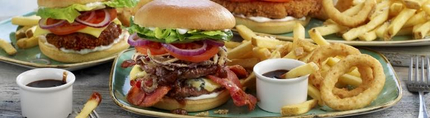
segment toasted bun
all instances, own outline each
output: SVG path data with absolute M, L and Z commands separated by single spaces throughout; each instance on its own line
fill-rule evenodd
M 153 107 L 161 109 L 170 110 L 172 110 L 180 108 L 185 110 L 189 112 L 202 111 L 214 108 L 223 104 L 228 101 L 230 97 L 229 92 L 228 90 L 223 90 L 217 97 L 208 99 L 196 100 L 185 100 L 185 104 L 183 105 L 177 102 L 177 100 L 169 98 L 164 98 L 153 106 Z
M 64 52 L 60 50 L 54 46 L 45 44 L 46 40 L 42 39 L 43 38 L 39 39 L 39 47 L 42 53 L 52 59 L 61 62 L 84 62 L 89 61 L 96 60 L 112 56 L 124 50 L 129 48 L 129 45 L 126 40 L 127 40 L 128 36 L 129 36 L 127 31 L 123 33 L 127 33 L 122 40 L 121 38 L 120 41 L 115 44 L 110 48 L 106 50 L 98 51 L 85 54 L 69 53 Z
M 65 7 L 69 6 L 73 4 L 85 4 L 94 2 L 98 2 L 109 1 L 107 0 L 39 0 L 37 1 L 39 6 L 39 7 L 56 8 Z
M 227 9 L 220 5 L 209 0 L 156 0 L 145 5 L 136 12 L 134 20 L 135 23 L 143 27 L 175 28 L 197 29 L 202 30 L 211 30 L 230 29 L 235 26 L 235 21 L 234 17 Z
M 306 20 L 293 20 L 287 21 L 261 22 L 256 22 L 249 19 L 244 18 L 240 17 L 236 17 L 236 21 L 238 25 L 241 24 L 246 26 L 252 30 L 253 31 L 262 33 L 277 34 L 285 33 L 293 31 L 294 27 L 296 23 L 300 23 L 304 26 L 307 25 L 310 20 L 310 18 L 306 18 Z

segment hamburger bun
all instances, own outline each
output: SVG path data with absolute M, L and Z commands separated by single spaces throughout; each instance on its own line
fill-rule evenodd
M 176 0 L 157 0 L 148 3 L 141 8 L 137 11 L 134 18 L 134 22 L 142 27 L 148 27 L 171 28 L 183 28 L 188 29 L 211 30 L 230 29 L 235 26 L 235 21 L 234 17 L 227 9 L 220 5 L 211 1 L 207 0 L 187 0 L 188 4 L 183 4 L 183 2 L 179 2 Z
M 71 53 L 67 53 L 62 51 L 56 47 L 52 45 L 48 45 L 46 44 L 46 40 L 43 36 L 43 38 L 39 38 L 39 47 L 42 53 L 52 59 L 61 62 L 73 63 L 74 62 L 84 62 L 89 61 L 96 60 L 112 56 L 124 50 L 129 48 L 129 43 L 128 45 L 127 40 L 129 35 L 128 32 L 123 32 L 125 33 L 122 40 L 121 38 L 120 41 L 116 43 L 110 48 L 105 50 L 92 52 L 85 54 Z
M 238 25 L 244 25 L 251 29 L 253 31 L 262 33 L 277 34 L 285 33 L 293 31 L 294 27 L 296 23 L 300 23 L 304 26 L 306 26 L 309 22 L 311 18 L 306 18 L 305 20 L 301 20 L 295 19 L 297 20 L 281 21 L 263 22 L 258 22 L 245 18 L 240 17 L 236 17 L 236 21 Z
M 38 0 L 37 2 L 39 7 L 54 8 L 58 8 L 65 7 L 69 6 L 73 4 L 85 4 L 95 2 L 100 2 L 109 1 L 107 0 Z
M 161 109 L 170 110 L 172 110 L 180 108 L 185 110 L 189 112 L 202 111 L 208 110 L 214 108 L 223 104 L 227 102 L 230 98 L 229 91 L 227 90 L 223 90 L 217 97 L 208 99 L 194 100 L 185 100 L 185 104 L 180 104 L 177 100 L 170 98 L 165 97 L 160 101 L 153 106 L 153 107 Z

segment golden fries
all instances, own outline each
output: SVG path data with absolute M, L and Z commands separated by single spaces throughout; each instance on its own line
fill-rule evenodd
M 312 63 L 308 63 L 304 65 L 299 66 L 291 70 L 283 75 L 282 76 L 282 77 L 287 79 L 290 78 L 294 78 L 310 74 L 318 70 L 319 70 L 318 64 L 317 66 L 314 62 L 310 62 Z
M 388 10 L 384 10 L 381 14 L 378 15 L 367 24 L 356 28 L 354 28 L 343 34 L 343 38 L 348 41 L 355 39 L 359 36 L 375 28 L 385 22 L 388 18 L 389 12 Z
M 37 37 L 31 37 L 29 38 L 23 38 L 17 41 L 17 44 L 18 48 L 25 49 L 34 47 L 38 45 L 38 42 L 39 38 Z
M 256 46 L 264 48 L 275 49 L 276 47 L 276 45 L 282 45 L 287 42 L 281 41 L 280 41 L 274 38 L 275 37 L 259 36 L 254 36 L 251 41 L 253 46 Z
M 390 40 L 393 36 L 397 34 L 397 33 L 403 26 L 409 18 L 413 16 L 416 11 L 415 9 L 411 9 L 405 8 L 398 14 L 390 24 L 387 29 L 387 30 L 384 34 L 384 40 Z
M 238 47 L 241 43 L 232 41 L 225 41 L 225 47 L 231 49 Z
M 9 55 L 13 55 L 17 53 L 17 50 L 11 45 L 12 44 L 5 41 L 2 39 L 0 39 L 0 48 L 1 48 Z
M 249 42 L 248 42 L 245 42 L 240 45 L 237 47 L 232 49 L 232 50 L 227 52 L 228 54 L 227 58 L 228 57 L 230 59 L 237 59 L 242 57 L 244 53 L 245 55 L 247 52 L 251 52 L 252 51 L 252 47 L 253 47 L 250 40 Z
M 281 115 L 284 116 L 289 116 L 302 114 L 307 112 L 311 110 L 312 108 L 316 106 L 317 102 L 317 100 L 313 99 L 311 100 L 309 100 L 305 102 L 298 104 L 283 106 L 281 109 Z
M 38 23 L 41 18 L 38 16 L 32 15 L 34 16 L 16 16 L 11 19 L 11 23 L 15 25 L 26 26 L 33 26 L 38 25 Z
M 259 62 L 259 59 L 254 57 L 250 57 L 252 58 L 240 59 L 233 59 L 229 62 L 227 62 L 227 65 L 240 65 L 245 68 L 250 68 L 251 70 L 254 66 L 255 65 Z
M 428 0 L 402 0 L 403 4 L 408 8 L 413 9 L 420 9 L 423 3 L 427 1 Z
M 329 43 L 323 38 L 319 32 L 320 31 L 314 30 L 316 29 L 312 29 L 308 32 L 312 40 L 319 45 L 329 45 Z
M 96 92 L 94 92 L 91 96 L 89 100 L 86 103 L 80 112 L 75 118 L 87 118 L 90 113 L 99 105 L 102 100 L 102 98 L 100 94 Z
M 238 31 L 238 32 L 243 39 L 246 40 L 250 41 L 252 38 L 253 37 L 257 36 L 256 35 L 254 32 L 245 26 L 243 25 L 237 25 L 236 28 Z
M 427 22 L 421 25 L 417 25 L 417 28 L 413 29 L 414 38 L 417 39 L 423 39 L 428 33 L 430 29 L 430 21 Z

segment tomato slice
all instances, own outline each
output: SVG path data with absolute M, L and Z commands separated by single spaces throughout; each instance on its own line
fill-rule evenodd
M 199 55 L 193 56 L 186 56 L 174 53 L 168 50 L 165 50 L 168 52 L 173 56 L 181 60 L 193 62 L 201 62 L 207 60 L 208 60 L 214 56 L 214 55 L 218 53 L 219 49 L 217 46 L 214 46 L 210 45 L 205 53 Z
M 151 53 L 151 55 L 159 55 L 167 53 L 166 49 L 161 45 L 161 43 L 156 42 L 152 42 L 151 44 L 135 47 L 136 50 L 142 54 L 145 54 L 146 56 L 147 53 L 148 48 Z
M 56 27 L 49 29 L 50 31 L 51 32 L 57 35 L 65 35 L 73 33 L 85 28 L 87 26 L 76 22 L 70 23 L 66 22 L 64 25 L 57 27 Z M 96 13 L 96 18 L 95 18 L 92 20 L 87 22 L 98 23 L 102 22 L 105 16 L 104 17 L 104 12 L 101 10 L 97 10 Z M 111 17 L 110 20 L 112 20 L 116 18 L 117 16 L 117 11 L 114 9 L 107 9 Z M 59 22 L 59 20 L 48 18 L 47 22 L 48 26 L 49 24 L 53 24 L 57 22 Z M 85 18 L 89 16 L 78 16 L 85 19 Z

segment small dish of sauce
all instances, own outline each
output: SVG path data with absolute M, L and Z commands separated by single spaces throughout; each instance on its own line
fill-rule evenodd
M 288 72 L 289 72 L 289 70 L 283 69 L 278 69 L 280 70 L 276 70 L 265 73 L 262 75 L 270 78 L 279 79 L 283 79 L 283 77 L 281 77 L 282 75 Z

